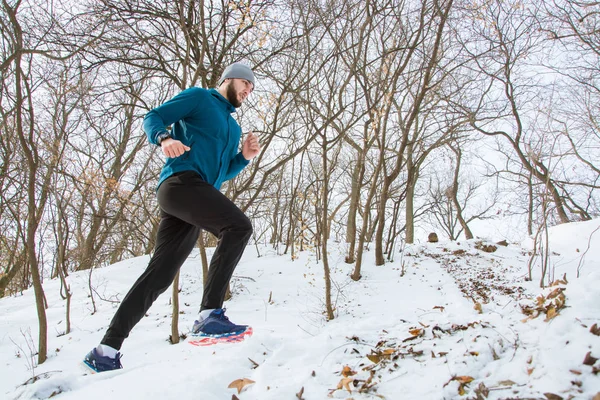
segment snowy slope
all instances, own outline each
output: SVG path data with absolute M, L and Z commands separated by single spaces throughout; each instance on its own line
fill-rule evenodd
M 484 251 L 489 243 L 476 240 L 408 246 L 385 266 L 375 266 L 369 252 L 360 282 L 349 279 L 352 266 L 344 264 L 344 247 L 331 243 L 330 262 L 333 268 L 337 319 L 325 322 L 323 272 L 312 253 L 306 252 L 293 262 L 288 255 L 278 256 L 273 249 L 249 247 L 233 277 L 234 298 L 226 304 L 231 321 L 254 326 L 254 336 L 242 343 L 197 348 L 185 342 L 170 345 L 170 289 L 160 297 L 123 345 L 123 371 L 89 375 L 80 365 L 83 356 L 99 342 L 117 306 L 109 300 L 122 299 L 132 283 L 145 268 L 148 256 L 127 260 L 93 272 L 92 282 L 99 296 L 95 297 L 98 310 L 94 315 L 88 291 L 88 273 L 75 273 L 67 277 L 73 293 L 71 334 L 65 335 L 65 303 L 60 297 L 58 280 L 44 283 L 49 306 L 49 358 L 43 365 L 32 367 L 31 347 L 37 345 L 37 321 L 33 291 L 0 300 L 0 398 L 13 399 L 215 399 L 348 399 L 559 398 L 600 399 L 600 361 L 585 366 L 586 354 L 600 359 L 600 337 L 591 332 L 593 324 L 600 324 L 600 232 L 594 233 L 600 220 L 554 227 L 551 232 L 551 264 L 553 280 L 561 280 L 566 272 L 567 282 L 543 289 L 539 288 L 540 266 L 534 266 L 532 282 L 526 281 L 530 244 L 500 246 L 493 252 Z M 182 269 L 180 331 L 187 334 L 196 316 L 202 293 L 202 273 L 199 255 L 194 252 Z M 227 386 L 241 377 L 255 381 L 240 392 Z M 539 317 L 527 319 L 522 308 L 541 311 Z M 547 320 L 547 311 L 553 304 L 558 315 Z

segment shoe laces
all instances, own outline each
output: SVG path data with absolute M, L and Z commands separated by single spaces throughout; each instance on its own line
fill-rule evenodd
M 122 358 L 122 354 L 119 352 L 118 352 L 115 357 L 116 358 L 110 360 L 113 360 L 114 367 L 119 367 L 121 366 L 120 359 Z
M 215 310 L 214 315 L 215 313 L 218 318 L 219 319 L 229 321 L 229 319 L 225 314 L 226 309 L 224 308 L 221 309 L 219 309 Z

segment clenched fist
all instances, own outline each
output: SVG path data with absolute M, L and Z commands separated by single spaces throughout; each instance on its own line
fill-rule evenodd
M 260 150 L 260 146 L 258 138 L 253 132 L 249 132 L 243 144 L 242 151 L 243 156 L 247 160 L 251 160 L 259 154 Z
M 163 154 L 170 158 L 175 158 L 180 156 L 191 149 L 180 141 L 170 138 L 161 141 L 161 147 Z

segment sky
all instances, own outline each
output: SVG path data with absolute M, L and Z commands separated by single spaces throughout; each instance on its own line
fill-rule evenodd
M 600 399 L 600 340 L 600 220 L 554 226 L 549 232 L 549 275 L 554 285 L 540 288 L 540 257 L 533 264 L 531 281 L 527 281 L 531 240 L 501 246 L 485 239 L 451 242 L 421 243 L 398 248 L 392 262 L 375 267 L 373 250 L 366 252 L 361 281 L 351 281 L 352 266 L 344 263 L 346 244 L 331 242 L 329 254 L 333 277 L 335 320 L 325 321 L 323 269 L 314 252 L 304 251 L 296 261 L 280 253 L 284 248 L 248 246 L 232 280 L 233 298 L 224 305 L 232 322 L 252 325 L 253 335 L 242 342 L 200 347 L 191 345 L 189 338 L 176 345 L 169 344 L 171 312 L 171 288 L 159 297 L 122 346 L 122 370 L 93 375 L 81 362 L 86 353 L 99 343 L 118 303 L 146 266 L 149 256 L 134 258 L 92 271 L 97 310 L 94 314 L 88 287 L 89 272 L 72 273 L 67 279 L 72 291 L 71 333 L 65 334 L 65 301 L 60 298 L 58 280 L 47 280 L 44 285 L 48 303 L 48 361 L 36 366 L 37 320 L 33 290 L 0 300 L 0 399 L 240 399 L 355 399 Z M 196 250 L 181 268 L 179 331 L 187 335 L 196 317 L 202 295 L 202 266 Z

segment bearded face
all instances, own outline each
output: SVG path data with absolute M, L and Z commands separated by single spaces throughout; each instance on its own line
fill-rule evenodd
M 226 85 L 225 90 L 225 96 L 230 103 L 236 108 L 239 108 L 242 104 L 247 98 L 253 90 L 253 84 L 245 79 L 230 79 L 225 82 Z
M 236 108 L 237 108 L 241 107 L 242 103 L 243 100 L 240 100 L 240 94 L 238 90 L 236 90 L 235 84 L 233 79 L 232 78 L 227 85 L 226 96 L 227 100 Z

